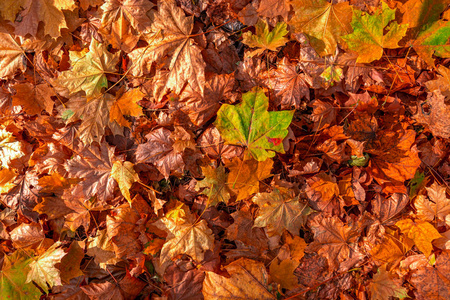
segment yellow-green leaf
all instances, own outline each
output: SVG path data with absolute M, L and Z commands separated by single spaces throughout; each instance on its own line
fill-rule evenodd
M 120 161 L 116 161 L 113 165 L 111 172 L 111 177 L 115 179 L 119 186 L 120 190 L 122 194 L 127 200 L 131 205 L 131 199 L 129 190 L 134 182 L 138 182 L 139 178 L 138 174 L 134 171 L 134 165 L 130 162 L 126 161 L 124 162 Z
M 276 51 L 278 47 L 283 46 L 288 42 L 288 39 L 284 37 L 288 34 L 287 28 L 287 24 L 283 22 L 277 23 L 273 30 L 269 32 L 269 26 L 265 21 L 259 20 L 255 26 L 256 34 L 252 34 L 251 32 L 246 32 L 242 35 L 243 39 L 242 42 L 252 48 L 259 48 L 247 54 L 251 57 L 259 54 L 267 50 Z
M 417 220 L 405 219 L 397 222 L 396 226 L 400 228 L 403 234 L 405 234 L 408 238 L 412 239 L 419 250 L 424 253 L 427 257 L 430 255 L 433 248 L 431 242 L 435 239 L 441 238 L 442 237 L 433 225 L 428 222 L 423 221 L 418 219 Z

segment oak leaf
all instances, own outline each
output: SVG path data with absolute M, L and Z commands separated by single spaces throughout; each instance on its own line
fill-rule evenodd
M 272 169 L 273 161 L 270 159 L 260 162 L 253 160 L 240 160 L 239 158 L 235 158 L 225 165 L 230 171 L 227 183 L 229 188 L 237 193 L 237 200 L 242 200 L 255 193 L 259 192 L 259 181 L 263 180 L 271 176 L 270 170 Z
M 292 5 L 296 15 L 290 20 L 289 24 L 293 27 L 295 32 L 302 32 L 308 37 L 311 45 L 317 52 L 320 56 L 330 55 L 334 54 L 337 45 L 341 36 L 352 33 L 352 27 L 349 25 L 352 20 L 352 7 L 346 2 L 334 4 L 323 0 L 293 0 Z
M 134 169 L 134 165 L 130 162 L 126 161 L 124 162 L 120 161 L 116 161 L 113 165 L 111 171 L 111 177 L 116 180 L 119 186 L 121 193 L 130 204 L 131 206 L 131 198 L 129 190 L 134 182 L 139 182 L 139 177 Z
M 250 31 L 243 33 L 242 38 L 242 42 L 252 48 L 259 48 L 246 54 L 250 57 L 260 54 L 266 50 L 276 51 L 278 47 L 283 46 L 288 42 L 288 39 L 284 37 L 288 34 L 287 28 L 287 24 L 283 22 L 280 22 L 276 24 L 273 30 L 269 32 L 269 28 L 268 24 L 260 19 L 256 24 L 255 27 L 256 32 L 253 35 Z
M 430 255 L 433 249 L 431 241 L 442 237 L 433 225 L 425 221 L 419 220 L 405 219 L 397 222 L 395 226 L 399 227 L 403 234 L 405 234 L 408 238 L 412 239 L 419 250 L 427 257 Z
M 126 92 L 120 96 L 117 100 L 112 103 L 109 114 L 109 121 L 112 122 L 114 121 L 121 126 L 131 127 L 131 123 L 124 118 L 124 115 L 132 116 L 137 117 L 143 114 L 142 109 L 137 103 L 139 101 L 146 95 L 138 89 L 133 89 Z
M 222 105 L 217 114 L 217 118 L 215 124 L 225 141 L 229 144 L 239 145 L 247 147 L 248 152 L 246 157 L 251 156 L 259 161 L 262 161 L 275 156 L 275 151 L 284 153 L 284 149 L 282 141 L 288 133 L 287 129 L 291 122 L 293 115 L 293 111 L 288 111 L 268 112 L 268 99 L 265 95 L 262 89 L 256 88 L 249 92 L 242 95 L 242 103 L 235 106 L 226 104 Z
M 305 204 L 300 202 L 298 198 L 293 195 L 292 191 L 275 189 L 270 193 L 259 193 L 252 198 L 252 201 L 257 204 L 260 208 L 258 215 L 255 220 L 255 227 L 267 227 L 269 236 L 280 235 L 282 234 L 284 229 L 288 230 L 292 235 L 297 235 L 301 227 L 305 224 L 307 216 L 311 211 L 309 207 Z
M 245 258 L 241 258 L 224 267 L 231 276 L 230 278 L 222 276 L 213 272 L 206 272 L 206 276 L 203 285 L 202 292 L 205 300 L 220 299 L 255 299 L 264 300 L 268 299 L 273 300 L 277 298 L 270 293 L 268 284 L 269 276 L 263 263 Z
M 398 43 L 405 35 L 408 25 L 406 24 L 399 25 L 395 20 L 394 22 L 396 9 L 392 9 L 383 1 L 380 9 L 379 7 L 373 15 L 371 15 L 354 9 L 351 25 L 352 25 L 354 31 L 350 34 L 342 37 L 346 42 L 349 48 L 359 54 L 356 63 L 369 63 L 382 57 L 383 52 L 383 48 L 391 49 L 399 47 Z
M 87 98 L 100 96 L 103 88 L 108 88 L 108 81 L 105 74 L 109 72 L 116 73 L 116 65 L 119 60 L 119 53 L 113 54 L 108 51 L 106 45 L 99 43 L 93 38 L 89 48 L 81 51 L 69 51 L 70 59 L 72 68 L 70 70 L 64 71 L 58 76 L 57 83 L 69 90 L 70 96 L 80 91 L 85 91 Z
M 32 281 L 36 282 L 47 294 L 48 292 L 47 283 L 51 288 L 56 285 L 61 285 L 60 271 L 55 267 L 55 264 L 60 263 L 63 256 L 67 255 L 62 248 L 58 248 L 61 244 L 60 242 L 56 242 L 48 249 L 44 253 L 37 257 L 33 258 L 33 262 L 30 263 L 30 272 L 28 273 L 26 283 L 30 283 Z
M 130 73 L 135 76 L 140 76 L 150 72 L 150 68 L 153 62 L 159 62 L 163 57 L 168 56 L 167 64 L 168 72 L 166 78 L 160 84 L 178 94 L 179 94 L 187 82 L 194 89 L 203 93 L 205 78 L 204 71 L 205 67 L 205 63 L 201 55 L 199 46 L 195 45 L 191 35 L 193 28 L 193 16 L 187 17 L 182 9 L 176 6 L 176 2 L 173 0 L 164 1 L 158 2 L 158 13 L 152 13 L 152 21 L 151 32 L 143 38 L 149 43 L 146 48 L 139 48 L 132 51 L 129 55 L 131 62 Z M 161 93 L 157 100 L 159 101 L 165 94 Z

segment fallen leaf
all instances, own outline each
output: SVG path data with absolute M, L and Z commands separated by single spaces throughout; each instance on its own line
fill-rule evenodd
M 319 215 L 311 220 L 310 227 L 314 233 L 314 239 L 312 243 L 310 243 L 306 249 L 307 252 L 316 252 L 326 258 L 331 268 L 336 268 L 338 264 L 348 259 L 354 250 L 353 247 L 358 235 L 358 229 L 342 224 L 344 223 L 335 216 L 331 217 L 326 217 Z
M 151 33 L 143 37 L 148 43 L 147 47 L 135 49 L 129 55 L 131 62 L 130 73 L 135 76 L 140 76 L 150 71 L 148 68 L 152 63 L 160 60 L 165 56 L 169 56 L 169 60 L 167 64 L 169 71 L 164 81 L 160 83 L 165 88 L 173 91 L 178 95 L 185 84 L 189 84 L 194 89 L 203 93 L 204 89 L 205 75 L 204 76 L 205 63 L 200 53 L 200 49 L 190 37 L 193 29 L 193 16 L 187 17 L 182 9 L 176 6 L 176 2 L 172 0 L 164 1 L 158 3 L 158 12 L 152 15 L 152 20 Z M 157 100 L 161 100 L 165 93 L 161 93 Z
M 229 144 L 238 145 L 247 147 L 248 152 L 247 156 L 252 156 L 259 161 L 263 161 L 276 155 L 274 151 L 284 153 L 282 141 L 288 133 L 287 128 L 291 122 L 293 115 L 293 111 L 268 112 L 268 99 L 265 95 L 262 89 L 256 88 L 249 92 L 242 95 L 243 102 L 238 105 L 234 106 L 226 104 L 222 105 L 217 114 L 217 118 L 215 124 L 225 141 Z
M 276 297 L 269 292 L 269 285 L 268 287 L 269 276 L 264 265 L 260 262 L 245 258 L 241 258 L 224 267 L 231 277 L 229 278 L 219 275 L 213 272 L 206 272 L 205 281 L 204 279 L 202 292 L 205 300 L 220 299 L 229 299 L 233 298 L 242 299 L 258 299 L 262 300 L 269 299 L 276 299 Z
M 101 96 L 102 88 L 108 88 L 108 81 L 105 74 L 109 72 L 116 73 L 116 65 L 119 59 L 119 53 L 113 54 L 107 51 L 107 46 L 99 43 L 93 38 L 88 50 L 86 49 L 79 51 L 70 51 L 71 70 L 64 71 L 58 76 L 57 83 L 68 89 L 71 95 L 83 90 L 87 97 L 96 97 Z
M 229 188 L 237 194 L 237 200 L 241 200 L 246 198 L 255 193 L 259 192 L 259 181 L 263 180 L 271 176 L 270 172 L 272 168 L 273 162 L 270 158 L 262 162 L 260 162 L 253 160 L 241 160 L 238 158 L 236 158 L 231 161 L 225 165 L 230 171 L 227 182 Z
M 227 175 L 225 172 L 225 167 L 221 166 L 214 168 L 210 166 L 205 166 L 207 167 L 202 167 L 202 172 L 205 177 L 202 181 L 198 181 L 196 187 L 197 190 L 204 188 L 206 188 L 201 192 L 208 197 L 207 207 L 216 205 L 220 202 L 223 202 L 227 204 L 230 197 L 230 192 L 229 188 L 227 184 Z
M 353 33 L 341 37 L 345 41 L 350 49 L 358 53 L 359 55 L 356 61 L 358 63 L 369 63 L 382 57 L 383 52 L 383 48 L 391 49 L 399 47 L 398 43 L 405 35 L 408 25 L 406 24 L 399 25 L 395 20 L 394 22 L 396 9 L 391 9 L 383 0 L 381 7 L 377 9 L 373 15 L 354 9 L 351 24 L 353 28 Z
M 9 165 L 12 160 L 22 157 L 24 154 L 22 151 L 22 146 L 20 142 L 16 140 L 12 133 L 6 130 L 7 129 L 0 128 L 0 160 L 2 168 L 9 169 Z
M 284 37 L 288 33 L 287 28 L 287 24 L 282 22 L 277 23 L 272 31 L 269 31 L 269 27 L 268 24 L 260 19 L 255 26 L 256 33 L 254 34 L 249 31 L 242 34 L 242 42 L 248 46 L 252 48 L 259 48 L 246 54 L 250 57 L 260 54 L 266 50 L 276 51 L 278 47 L 283 46 L 287 43 L 288 39 Z
M 403 234 L 405 234 L 408 238 L 412 239 L 417 247 L 426 257 L 430 256 L 433 249 L 431 242 L 436 239 L 441 238 L 441 236 L 434 226 L 429 223 L 425 221 L 419 220 L 405 219 L 397 222 L 395 226 L 399 227 Z
M 48 249 L 44 253 L 37 257 L 29 264 L 30 271 L 27 275 L 26 283 L 30 283 L 32 281 L 36 282 L 47 294 L 48 292 L 47 283 L 51 288 L 56 285 L 61 285 L 60 271 L 56 267 L 55 269 L 55 264 L 60 263 L 63 256 L 67 255 L 62 248 L 58 248 L 61 244 L 60 242 L 56 242 Z
M 294 275 L 294 271 L 297 267 L 299 263 L 297 261 L 289 259 L 283 260 L 279 264 L 277 258 L 270 264 L 269 271 L 272 280 L 280 284 L 282 288 L 287 289 L 291 289 L 295 288 L 298 284 L 298 278 Z
M 130 128 L 131 123 L 124 118 L 124 114 L 125 115 L 137 117 L 143 114 L 142 109 L 137 103 L 139 101 L 146 95 L 138 89 L 133 89 L 126 92 L 120 96 L 117 100 L 112 103 L 109 114 L 109 121 L 112 122 L 114 121 L 121 126 L 125 126 Z
M 275 91 L 277 99 L 281 106 L 281 109 L 290 109 L 293 105 L 296 109 L 300 109 L 301 99 L 305 98 L 308 102 L 310 99 L 310 92 L 305 80 L 305 74 L 301 74 L 297 73 L 295 64 L 290 63 L 287 58 L 283 58 L 278 64 L 277 68 L 269 70 L 265 81 L 268 86 Z
M 131 204 L 130 188 L 134 182 L 139 182 L 140 180 L 138 175 L 134 169 L 134 165 L 130 162 L 126 161 L 125 162 L 119 161 L 115 161 L 112 167 L 110 176 L 115 179 L 118 184 L 122 194 L 125 198 Z
M 384 265 L 378 269 L 377 274 L 375 274 L 371 283 L 370 284 L 369 289 L 371 296 L 371 300 L 380 300 L 387 299 L 391 297 L 394 297 L 402 299 L 404 298 L 408 298 L 408 294 L 406 289 L 400 285 L 397 281 L 393 280 L 392 276 L 386 269 L 386 265 Z
M 417 216 L 422 219 L 426 221 L 433 221 L 435 218 L 445 222 L 445 218 L 450 212 L 450 200 L 446 196 L 446 186 L 441 186 L 434 182 L 430 187 L 426 187 L 428 198 L 423 195 L 418 195 L 414 201 L 414 205 L 417 211 Z
M 153 131 L 146 136 L 148 142 L 138 145 L 136 153 L 136 158 L 138 162 L 153 163 L 161 173 L 167 178 L 168 178 L 171 173 L 175 172 L 182 173 L 185 165 L 182 154 L 175 151 L 173 147 L 174 142 L 171 138 L 171 133 L 168 129 L 160 128 L 154 131 Z
M 450 124 L 446 117 L 450 112 L 450 107 L 445 104 L 445 97 L 441 94 L 439 90 L 436 90 L 432 93 L 428 94 L 426 102 L 422 102 L 418 104 L 418 108 L 417 112 L 413 117 L 418 123 L 426 124 L 430 131 L 436 136 L 444 138 L 450 138 Z
M 292 235 L 297 235 L 300 229 L 300 227 L 304 225 L 307 217 L 311 210 L 306 204 L 300 202 L 298 198 L 288 191 L 281 192 L 277 189 L 275 189 L 270 193 L 259 193 L 252 198 L 252 201 L 257 204 L 260 208 L 258 215 L 255 220 L 255 227 L 267 227 L 269 236 L 280 235 L 282 234 L 284 229 L 288 230 Z
M 84 180 L 74 187 L 74 194 L 82 194 L 89 198 L 97 195 L 102 200 L 107 200 L 112 198 L 116 182 L 111 176 L 111 171 L 114 163 L 117 159 L 114 153 L 114 149 L 105 143 L 100 144 L 95 144 L 89 147 L 84 147 L 79 150 L 77 155 L 70 160 L 66 162 L 65 167 L 71 177 L 79 178 Z
M 28 82 L 14 85 L 14 89 L 16 90 L 16 94 L 13 97 L 13 105 L 22 105 L 26 113 L 30 115 L 40 114 L 44 110 L 51 114 L 53 110 L 54 101 L 50 97 L 55 94 L 52 89 L 46 84 L 32 84 Z
M 450 298 L 450 279 L 449 277 L 450 271 L 449 267 L 450 263 L 450 251 L 443 251 L 437 258 L 434 266 L 427 265 L 419 268 L 412 273 L 411 280 L 412 285 L 418 290 L 418 298 L 427 299 L 446 299 Z
M 13 254 L 5 256 L 2 268 L 0 271 L 0 297 L 4 299 L 16 299 L 20 300 L 35 299 L 39 299 L 42 293 L 32 282 L 27 282 L 27 275 L 30 269 L 29 265 L 33 262 L 33 258 L 22 251 L 18 250 L 13 253 Z
M 352 7 L 346 2 L 334 4 L 323 0 L 295 0 L 291 2 L 296 15 L 288 23 L 293 27 L 295 32 L 301 32 L 306 34 L 312 47 L 316 50 L 318 54 L 322 56 L 335 54 L 334 53 L 341 36 L 352 33 L 352 26 L 349 25 L 352 20 Z

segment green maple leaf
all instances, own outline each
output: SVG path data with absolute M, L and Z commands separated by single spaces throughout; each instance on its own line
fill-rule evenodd
M 449 42 L 450 32 L 450 21 L 440 20 L 428 26 L 426 26 L 421 30 L 416 39 L 412 39 L 410 44 L 421 58 L 425 60 L 429 65 L 434 66 L 434 60 L 432 57 L 433 54 L 439 57 L 446 58 L 450 58 L 450 46 Z
M 288 42 L 288 38 L 283 37 L 288 34 L 287 28 L 287 24 L 283 22 L 277 23 L 274 29 L 269 32 L 269 27 L 267 23 L 259 19 L 255 26 L 256 34 L 252 34 L 251 32 L 245 32 L 242 37 L 243 38 L 242 42 L 250 47 L 255 48 L 260 48 L 253 51 L 248 54 L 251 57 L 259 54 L 266 50 L 276 51 L 278 47 L 283 46 Z
M 377 10 L 375 14 L 371 15 L 355 9 L 353 11 L 353 15 L 351 24 L 353 28 L 353 33 L 342 37 L 346 42 L 349 48 L 359 54 L 357 61 L 359 63 L 369 63 L 382 57 L 383 52 L 383 48 L 393 49 L 399 47 L 398 43 L 405 35 L 408 25 L 404 24 L 400 25 L 395 21 L 395 9 L 390 9 L 388 5 L 384 2 L 382 2 L 382 8 Z
M 108 82 L 105 73 L 110 72 L 116 72 L 116 65 L 119 59 L 119 53 L 113 54 L 107 51 L 107 46 L 99 43 L 93 38 L 88 51 L 71 51 L 69 52 L 72 68 L 60 74 L 57 80 L 59 84 L 69 89 L 70 94 L 74 94 L 80 91 L 85 91 L 87 97 L 94 97 L 101 94 L 101 89 L 108 87 Z
M 288 111 L 268 112 L 268 106 L 269 102 L 262 89 L 255 88 L 251 91 L 242 95 L 242 103 L 235 106 L 226 104 L 222 105 L 217 114 L 217 118 L 215 124 L 224 140 L 229 144 L 239 145 L 247 147 L 248 152 L 246 154 L 247 158 L 250 155 L 260 162 L 276 155 L 274 151 L 284 153 L 282 141 L 288 133 L 287 129 L 291 122 L 293 117 L 294 111 Z
M 214 206 L 220 202 L 224 202 L 227 203 L 230 198 L 230 191 L 227 184 L 227 175 L 223 166 L 221 166 L 214 168 L 210 166 L 205 166 L 207 167 L 202 167 L 202 171 L 205 177 L 202 181 L 197 182 L 196 189 L 205 188 L 202 193 L 208 197 L 208 206 Z
M 33 299 L 40 299 L 41 293 L 38 288 L 36 288 L 32 282 L 26 284 L 27 274 L 30 270 L 29 265 L 34 260 L 21 251 L 17 251 L 9 256 L 5 256 L 2 269 L 0 272 L 0 299 L 16 299 L 20 300 Z

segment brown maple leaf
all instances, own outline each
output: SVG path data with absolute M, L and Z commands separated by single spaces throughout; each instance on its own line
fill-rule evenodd
M 297 68 L 296 64 L 290 63 L 287 58 L 283 58 L 278 64 L 277 69 L 270 69 L 266 76 L 268 78 L 264 80 L 265 84 L 275 91 L 277 101 L 283 110 L 290 109 L 293 105 L 296 109 L 300 108 L 301 99 L 306 98 L 309 102 L 310 98 L 310 93 L 309 88 L 305 81 L 305 75 L 297 72 Z
M 355 243 L 358 237 L 358 228 L 352 227 L 345 225 L 340 219 L 335 216 L 331 217 L 325 217 L 322 215 L 318 215 L 312 219 L 309 224 L 314 233 L 314 241 L 307 246 L 306 251 L 309 252 L 315 252 L 327 258 L 328 263 L 331 269 L 339 268 L 339 264 L 351 256 L 355 254 Z
M 173 146 L 175 141 L 170 137 L 171 133 L 168 129 L 160 128 L 154 131 L 153 131 L 146 136 L 148 142 L 138 145 L 136 152 L 136 158 L 138 162 L 144 162 L 154 164 L 161 173 L 167 178 L 173 173 L 181 174 L 183 172 L 185 164 L 183 160 L 182 153 L 176 152 Z
M 116 182 L 110 175 L 113 163 L 117 159 L 114 153 L 114 149 L 105 143 L 100 144 L 94 144 L 89 147 L 84 147 L 77 151 L 78 154 L 66 162 L 65 167 L 69 175 L 74 178 L 85 179 L 74 187 L 73 192 L 76 196 L 82 194 L 89 198 L 97 195 L 101 201 L 112 199 L 115 187 L 117 186 Z

